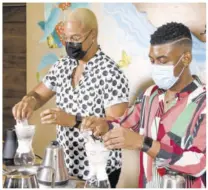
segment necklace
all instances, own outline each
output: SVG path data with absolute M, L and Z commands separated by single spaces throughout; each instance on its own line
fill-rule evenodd
M 171 102 L 177 98 L 179 98 L 177 97 L 179 96 L 177 92 L 175 95 L 176 96 L 170 99 L 165 101 L 166 105 L 167 104 Z M 166 96 L 166 93 L 165 94 Z

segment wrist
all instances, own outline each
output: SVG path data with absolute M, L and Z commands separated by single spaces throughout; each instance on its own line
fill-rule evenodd
M 22 101 L 26 102 L 31 105 L 32 109 L 35 110 L 37 106 L 37 100 L 34 96 L 28 95 L 27 95 L 23 97 L 22 100 Z
M 113 129 L 114 127 L 111 121 L 106 120 L 106 125 L 107 123 L 106 128 L 107 132 Z
M 144 136 L 143 142 L 142 145 L 141 151 L 146 152 L 150 151 L 148 150 L 152 148 L 153 143 L 153 139 L 147 136 Z
M 136 139 L 138 139 L 137 142 L 137 147 L 140 151 L 142 149 L 144 141 L 144 137 L 145 139 L 144 135 L 137 134 L 140 136 Z
M 74 127 L 76 124 L 76 116 L 69 114 L 67 114 L 67 122 L 68 122 L 67 126 Z

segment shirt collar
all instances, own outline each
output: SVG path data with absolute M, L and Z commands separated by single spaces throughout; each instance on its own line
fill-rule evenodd
M 85 67 L 85 69 L 89 70 L 93 67 L 98 64 L 99 61 L 96 60 L 99 56 L 104 55 L 104 54 L 101 49 L 99 45 L 98 48 L 98 49 L 94 56 L 89 60 Z
M 199 78 L 198 76 L 194 75 L 191 76 L 195 79 L 193 81 L 184 88 L 178 93 L 176 93 L 176 97 L 184 97 L 191 93 L 198 88 L 198 87 L 203 85 L 203 84 Z M 158 94 L 160 95 L 166 92 L 166 90 L 160 89 L 158 89 Z
M 85 64 L 85 71 L 88 70 L 89 70 L 96 65 L 97 65 L 99 61 L 96 61 L 96 60 L 99 56 L 104 55 L 104 54 L 101 49 L 99 45 L 98 48 L 98 49 L 94 56 Z M 74 66 L 75 68 L 78 64 L 78 61 L 77 60 L 73 60 Z

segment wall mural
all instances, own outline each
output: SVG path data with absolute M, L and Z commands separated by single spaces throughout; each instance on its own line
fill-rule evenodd
M 117 63 L 129 79 L 130 84 L 131 94 L 134 95 L 138 93 L 138 83 L 145 82 L 145 80 L 151 80 L 150 69 L 150 64 L 148 55 L 150 36 L 156 29 L 147 18 L 146 12 L 139 12 L 133 3 L 99 3 L 99 15 L 97 15 L 97 10 L 98 5 L 93 5 L 93 3 L 45 3 L 45 20 L 38 23 L 38 25 L 43 32 L 42 38 L 40 39 L 40 43 L 47 43 L 49 49 L 49 53 L 43 56 L 37 69 L 37 81 L 41 81 L 41 71 L 45 68 L 53 64 L 61 57 L 66 55 L 64 47 L 64 42 L 62 38 L 63 30 L 63 23 L 65 20 L 66 15 L 65 10 L 69 11 L 79 7 L 85 7 L 94 11 L 98 18 L 99 22 L 99 29 L 102 36 L 106 36 L 110 38 L 109 34 L 112 35 L 114 30 L 115 35 L 111 37 L 110 41 L 105 41 L 101 39 L 101 47 L 104 46 L 106 50 L 110 49 L 109 44 L 116 44 L 116 48 L 115 53 L 109 54 Z M 206 58 L 206 43 L 201 41 L 192 34 L 193 44 L 193 60 L 190 68 L 192 73 L 197 74 L 205 83 L 206 77 L 205 68 Z M 61 56 L 56 55 L 53 51 L 54 48 L 60 48 Z M 111 29 L 110 33 L 109 33 L 109 27 Z M 106 24 L 110 26 L 106 27 Z

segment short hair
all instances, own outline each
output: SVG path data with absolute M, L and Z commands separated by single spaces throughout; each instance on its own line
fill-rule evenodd
M 151 40 L 150 41 L 151 45 L 159 45 L 168 43 L 185 38 L 187 39 L 188 38 L 192 42 L 191 32 L 190 31 L 188 27 L 181 23 L 172 22 L 163 25 L 158 28 L 157 29 L 151 36 Z

